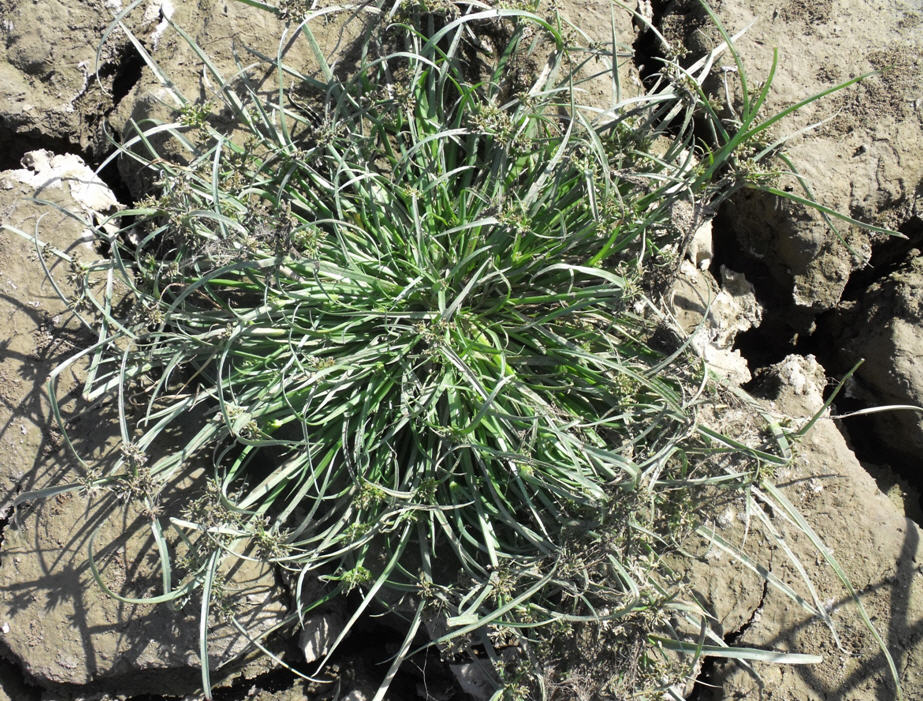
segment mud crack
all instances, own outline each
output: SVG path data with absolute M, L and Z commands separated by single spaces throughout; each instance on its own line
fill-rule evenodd
M 759 602 L 752 612 L 748 620 L 734 631 L 731 631 L 723 636 L 724 642 L 731 646 L 738 645 L 746 633 L 755 623 L 759 621 L 762 615 L 764 604 L 768 591 L 768 579 L 763 579 L 763 586 Z
M 668 3 L 663 0 L 640 0 L 637 4 L 637 11 L 640 17 L 636 16 L 633 21 L 638 33 L 633 46 L 634 62 L 643 83 L 649 87 L 652 82 L 656 81 L 656 74 L 660 70 L 664 56 L 664 48 L 657 33 L 648 30 L 652 27 L 660 31 L 665 9 Z
M 4 533 L 9 523 L 13 509 L 12 502 L 8 502 L 0 506 L 0 548 L 1 550 L 4 540 Z
M 112 75 L 112 107 L 117 106 L 129 93 L 140 80 L 144 66 L 144 60 L 136 48 L 130 44 L 126 44 L 121 50 L 116 61 L 109 64 L 100 71 L 101 76 L 106 70 L 106 76 Z M 107 118 L 111 110 L 106 114 Z
M 703 660 L 699 673 L 694 680 L 691 693 L 687 697 L 687 701 L 709 701 L 718 699 L 721 688 L 720 683 L 716 683 L 716 677 L 719 671 L 719 662 L 728 663 L 716 657 L 708 657 Z M 748 630 L 760 620 L 769 588 L 768 578 L 764 578 L 760 598 L 747 620 L 735 629 L 727 632 L 722 636 L 724 643 L 731 647 L 739 645 Z M 772 554 L 770 554 L 770 561 L 767 568 L 767 572 L 772 570 Z
M 897 230 L 907 238 L 888 237 L 872 242 L 872 253 L 867 265 L 854 271 L 850 276 L 843 293 L 843 299 L 848 301 L 861 300 L 870 286 L 880 280 L 886 278 L 906 262 L 913 249 L 923 248 L 923 218 L 916 215 L 906 220 Z

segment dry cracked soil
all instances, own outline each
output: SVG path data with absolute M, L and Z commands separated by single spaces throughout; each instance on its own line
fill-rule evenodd
M 744 193 L 723 204 L 711 222 L 710 235 L 684 264 L 672 297 L 679 325 L 706 334 L 698 348 L 715 367 L 756 396 L 781 420 L 803 419 L 820 410 L 833 385 L 862 357 L 865 361 L 776 481 L 840 561 L 895 662 L 907 699 L 923 698 L 923 552 L 920 548 L 923 415 L 914 411 L 860 413 L 877 404 L 923 405 L 923 7 L 919 0 L 715 0 L 715 12 L 732 33 L 747 28 L 737 45 L 756 82 L 766 78 L 776 49 L 780 60 L 766 110 L 778 110 L 859 74 L 875 72 L 859 84 L 799 111 L 786 123 L 791 157 L 819 200 L 858 219 L 899 231 L 904 238 L 886 237 L 844 224 L 833 237 L 817 212 L 762 194 Z M 35 246 L 4 232 L 0 243 L 0 700 L 193 698 L 198 681 L 195 613 L 123 604 L 94 587 L 85 563 L 87 526 L 99 526 L 97 551 L 108 582 L 130 582 L 136 597 L 154 589 L 143 560 L 144 514 L 64 493 L 15 512 L 9 505 L 17 493 L 67 480 L 71 467 L 43 390 L 49 371 L 85 342 L 42 270 Z M 0 0 L 0 223 L 40 234 L 54 246 L 90 257 L 81 218 L 99 217 L 145 193 L 144 175 L 113 162 L 94 175 L 110 151 L 110 135 L 122 133 L 129 120 L 162 117 L 161 87 L 126 36 L 110 26 L 123 8 L 121 0 Z M 843 586 L 804 538 L 787 541 L 802 561 L 841 637 L 738 564 L 704 547 L 688 576 L 715 616 L 715 630 L 727 643 L 821 654 L 825 662 L 810 667 L 706 661 L 686 691 L 691 699 L 893 699 L 895 693 L 882 657 Z M 233 0 L 140 0 L 123 19 L 175 82 L 194 93 L 207 90 L 198 61 L 166 19 L 190 31 L 218 65 L 230 72 L 247 49 L 273 55 L 283 26 L 270 15 Z M 644 0 L 635 6 L 671 45 L 698 56 L 721 40 L 697 0 Z M 216 699 L 319 699 L 333 696 L 257 659 L 247 658 L 228 669 Z M 401 639 L 386 623 L 370 622 L 334 662 L 343 699 L 364 699 L 381 672 L 376 662 Z M 625 85 L 640 91 L 664 49 L 656 33 L 618 7 L 615 14 Z M 462 688 L 466 670 L 449 670 L 436 659 L 419 658 L 415 669 L 401 673 L 390 698 L 479 699 L 475 687 Z M 272 627 L 286 612 L 287 588 L 271 571 L 253 564 L 228 574 L 246 594 L 250 630 Z M 61 376 L 58 390 L 84 455 L 104 456 L 114 446 L 113 423 L 79 402 L 79 366 Z M 788 581 L 799 579 L 781 544 L 764 533 L 751 534 L 748 547 L 756 568 Z M 604 0 L 561 0 L 559 8 L 602 42 L 609 39 L 610 5 Z M 212 661 L 217 666 L 246 647 L 235 630 L 214 622 Z M 356 33 L 348 21 L 334 21 L 317 31 L 323 51 L 336 55 Z M 715 522 L 728 540 L 741 536 L 745 521 L 732 505 Z M 311 71 L 313 56 L 295 46 L 285 60 Z M 258 71 L 250 78 L 271 93 L 274 77 Z M 195 474 L 170 486 L 177 503 Z M 744 421 L 730 405 L 721 421 Z M 65 286 L 66 270 L 50 271 Z

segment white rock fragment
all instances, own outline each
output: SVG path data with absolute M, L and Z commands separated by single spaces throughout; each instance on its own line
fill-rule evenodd
M 713 248 L 713 240 L 712 221 L 708 220 L 698 227 L 693 236 L 688 249 L 688 255 L 692 263 L 701 270 L 707 269 L 710 265 L 714 257 Z
M 1 186 L 7 189 L 10 182 L 22 183 L 38 191 L 49 188 L 68 188 L 71 198 L 88 220 L 103 225 L 109 214 L 119 209 L 120 205 L 112 191 L 79 156 L 72 154 L 62 154 L 58 155 L 46 150 L 38 150 L 25 153 L 21 161 L 23 168 L 3 172 L 6 183 Z M 84 243 L 90 244 L 94 238 L 92 232 L 85 230 L 82 236 Z M 105 228 L 115 231 L 114 225 L 108 222 Z
M 777 367 L 777 373 L 780 380 L 792 390 L 795 395 L 802 396 L 808 400 L 809 406 L 819 409 L 824 403 L 823 392 L 825 380 L 825 373 L 813 355 L 802 356 L 798 355 L 788 355 Z
M 722 267 L 722 286 L 718 284 L 707 270 L 696 267 L 691 260 L 684 260 L 681 265 L 679 278 L 673 294 L 673 304 L 678 323 L 690 337 L 690 345 L 706 362 L 710 367 L 733 382 L 742 384 L 750 380 L 751 376 L 746 361 L 737 350 L 733 350 L 733 344 L 738 334 L 760 325 L 762 318 L 762 309 L 757 300 L 752 286 L 743 275 Z
M 717 521 L 719 528 L 725 529 L 731 526 L 733 523 L 737 514 L 734 508 L 729 506 L 723 513 L 718 516 Z
M 720 335 L 716 340 L 716 346 L 730 348 L 738 334 L 760 325 L 762 321 L 763 311 L 756 298 L 753 286 L 746 279 L 743 274 L 732 271 L 721 265 L 722 286 L 710 310 L 710 317 L 716 328 L 720 331 Z
M 498 685 L 492 664 L 486 660 L 478 660 L 476 661 L 462 664 L 450 665 L 451 670 L 463 691 L 478 701 L 488 701 L 497 690 Z
M 306 662 L 310 664 L 321 659 L 330 651 L 334 642 L 343 630 L 344 626 L 342 618 L 333 612 L 312 616 L 304 620 L 304 626 L 299 639 L 299 645 L 303 652 Z
M 79 156 L 72 154 L 57 155 L 47 150 L 37 150 L 26 153 L 21 161 L 24 168 L 5 172 L 7 176 L 19 182 L 36 188 L 62 185 L 66 183 L 72 196 L 78 204 L 90 211 L 104 212 L 119 206 L 113 193 Z
M 368 701 L 369 697 L 367 694 L 362 691 L 357 689 L 354 689 L 343 697 L 342 696 L 342 701 Z
M 175 8 L 171 0 L 155 0 L 146 7 L 143 17 L 144 24 L 150 24 L 157 23 L 150 37 L 153 50 L 157 49 L 159 41 L 169 26 L 170 20 L 175 12 Z

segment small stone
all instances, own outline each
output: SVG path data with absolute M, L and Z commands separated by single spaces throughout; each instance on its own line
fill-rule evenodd
M 306 662 L 310 664 L 321 659 L 330 651 L 334 642 L 343 630 L 344 626 L 343 619 L 336 613 L 326 613 L 313 616 L 305 619 L 304 626 L 299 639 L 299 644 L 304 654 Z
M 342 701 L 368 701 L 369 696 L 362 691 L 357 689 L 354 689 L 344 696 Z
M 707 219 L 695 232 L 689 246 L 689 256 L 694 265 L 701 270 L 708 269 L 714 256 L 713 249 L 713 240 L 712 221 Z
M 463 691 L 470 695 L 478 701 L 488 701 L 495 692 L 498 686 L 493 666 L 487 660 L 479 660 L 470 663 L 450 665 L 451 670 Z

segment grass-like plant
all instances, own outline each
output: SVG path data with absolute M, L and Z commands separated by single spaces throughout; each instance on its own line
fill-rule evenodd
M 565 669 L 548 672 L 549 660 L 576 671 L 573 640 L 601 655 L 581 684 L 599 694 L 663 693 L 703 654 L 794 662 L 817 661 L 808 656 L 729 648 L 709 631 L 703 607 L 683 596 L 665 558 L 702 524 L 701 495 L 763 487 L 751 501 L 785 499 L 766 487 L 767 468 L 785 463 L 784 440 L 777 455 L 704 427 L 697 418 L 714 382 L 682 344 L 665 343 L 659 303 L 690 231 L 678 231 L 672 215 L 681 201 L 700 216 L 741 186 L 771 188 L 767 166 L 779 145 L 766 136 L 783 114 L 757 120 L 772 77 L 754 95 L 738 70 L 743 103 L 731 118 L 700 87 L 722 47 L 689 67 L 667 60 L 656 87 L 642 97 L 621 97 L 615 44 L 594 47 L 564 18 L 535 9 L 499 8 L 473 2 L 371 4 L 350 10 L 369 20 L 347 76 L 332 70 L 313 37 L 311 23 L 342 8 L 302 12 L 298 2 L 265 9 L 295 18 L 289 29 L 314 48 L 320 74 L 302 75 L 277 57 L 278 93 L 268 102 L 248 82 L 246 71 L 224 76 L 195 45 L 214 84 L 222 120 L 172 87 L 178 117 L 170 124 L 141 124 L 119 152 L 157 175 L 156 192 L 122 215 L 118 233 L 98 232 L 110 255 L 84 270 L 89 281 L 103 274 L 118 282 L 99 294 L 87 283 L 80 305 L 100 341 L 79 356 L 90 360 L 86 397 L 113 397 L 120 410 L 122 456 L 107 466 L 88 465 L 84 486 L 146 485 L 131 492 L 148 508 L 161 562 L 163 594 L 147 601 L 170 601 L 201 591 L 203 661 L 219 563 L 255 545 L 262 558 L 293 573 L 296 617 L 353 588 L 363 593 L 345 632 L 378 600 L 407 616 L 407 636 L 376 697 L 380 699 L 425 622 L 438 630 L 434 644 L 462 651 L 478 644 L 503 677 L 499 694 L 532 698 L 577 686 Z M 157 490 L 192 461 L 208 463 L 209 483 L 181 515 L 160 513 Z M 182 448 L 154 461 L 146 457 L 163 433 L 192 416 L 207 417 Z M 614 97 L 609 107 L 581 105 L 583 81 L 610 78 Z M 199 555 L 178 572 L 169 545 L 179 539 Z M 163 138 L 171 138 L 185 158 L 161 158 Z M 809 610 L 827 616 L 782 582 L 772 582 Z M 305 581 L 324 583 L 320 599 L 304 599 Z M 741 458 L 732 470 L 719 458 L 730 451 Z M 510 645 L 520 646 L 516 661 L 500 655 Z

